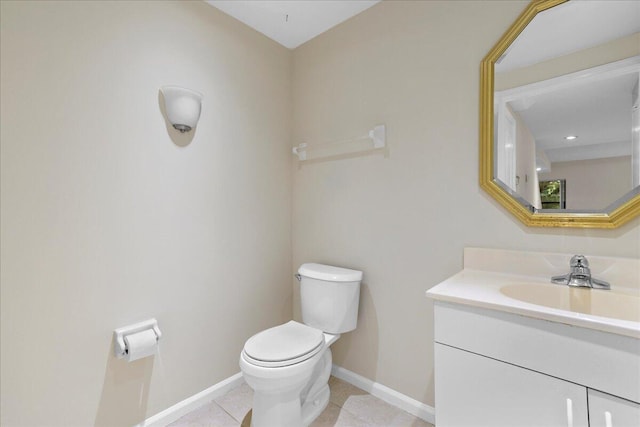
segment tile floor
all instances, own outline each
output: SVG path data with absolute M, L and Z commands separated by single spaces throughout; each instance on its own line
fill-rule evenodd
M 432 425 L 404 411 L 381 400 L 350 384 L 332 376 L 329 382 L 331 393 L 330 401 L 326 409 L 314 422 L 310 427 L 433 427 Z M 250 427 L 250 413 L 253 392 L 246 384 L 242 384 L 216 400 L 186 415 L 168 426 L 171 427 Z

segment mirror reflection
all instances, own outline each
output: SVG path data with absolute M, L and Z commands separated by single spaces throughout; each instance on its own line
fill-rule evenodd
M 640 72 L 640 1 L 584 1 L 572 0 L 537 14 L 495 64 L 494 99 L 494 180 L 532 210 L 565 210 L 569 212 L 608 212 L 640 191 L 640 112 L 638 108 Z

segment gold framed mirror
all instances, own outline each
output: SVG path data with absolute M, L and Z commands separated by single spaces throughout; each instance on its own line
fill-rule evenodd
M 640 112 L 637 106 L 640 76 L 640 2 L 601 0 L 533 0 L 481 62 L 480 109 L 480 186 L 527 226 L 547 227 L 615 228 L 640 215 Z

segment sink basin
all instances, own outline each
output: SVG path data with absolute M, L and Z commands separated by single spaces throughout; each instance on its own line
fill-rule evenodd
M 610 318 L 627 321 L 640 322 L 640 297 L 630 294 L 621 293 L 616 291 L 581 288 L 549 284 L 511 284 L 500 287 L 500 292 L 506 296 L 521 301 L 551 308 Z

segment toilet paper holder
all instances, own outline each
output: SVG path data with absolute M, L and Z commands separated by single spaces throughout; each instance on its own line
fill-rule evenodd
M 119 358 L 126 356 L 128 352 L 128 349 L 124 339 L 125 336 L 151 329 L 155 333 L 157 342 L 161 338 L 162 334 L 160 330 L 156 319 L 154 318 L 148 320 L 127 326 L 114 330 L 114 349 L 115 355 Z

